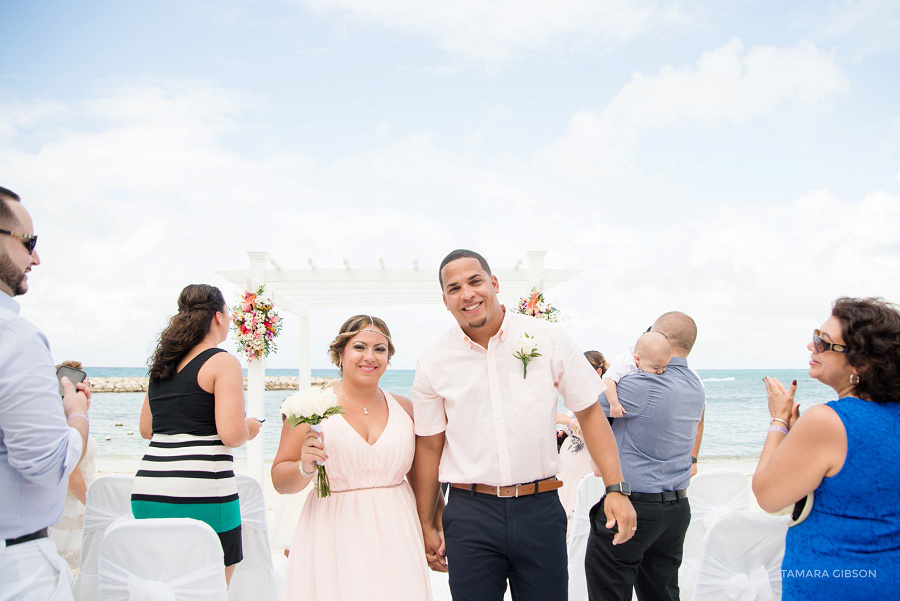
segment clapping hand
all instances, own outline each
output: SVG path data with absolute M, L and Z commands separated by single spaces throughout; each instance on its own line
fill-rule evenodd
M 788 424 L 788 427 L 792 426 L 799 416 L 799 404 L 794 402 L 794 398 L 797 388 L 797 382 L 795 379 L 787 390 L 777 378 L 769 377 L 765 377 L 764 379 L 768 396 L 768 406 L 771 417 L 783 420 Z

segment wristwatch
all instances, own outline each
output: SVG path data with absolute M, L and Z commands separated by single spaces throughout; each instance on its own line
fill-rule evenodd
M 693 464 L 697 464 L 698 462 L 698 457 L 692 456 L 691 457 L 691 463 Z
M 631 488 L 628 483 L 623 481 L 617 484 L 611 485 L 605 488 L 606 493 L 617 492 L 627 496 L 631 495 Z

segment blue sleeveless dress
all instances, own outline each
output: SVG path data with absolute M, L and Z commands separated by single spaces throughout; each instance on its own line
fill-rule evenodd
M 783 600 L 787 601 L 836 599 L 873 601 L 900 595 L 900 470 L 897 465 L 900 460 L 900 403 L 875 403 L 852 397 L 845 397 L 827 404 L 839 415 L 847 432 L 848 448 L 845 462 L 839 473 L 830 478 L 825 478 L 815 491 L 813 509 L 806 520 L 788 531 L 785 556 L 782 565 Z

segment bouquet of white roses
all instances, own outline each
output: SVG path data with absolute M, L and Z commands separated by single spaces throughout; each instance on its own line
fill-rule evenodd
M 527 366 L 531 359 L 542 356 L 541 355 L 537 348 L 537 343 L 534 336 L 530 336 L 526 332 L 518 339 L 518 349 L 513 356 L 519 359 L 523 362 L 523 379 L 527 378 Z
M 287 396 L 281 406 L 281 412 L 289 423 L 294 427 L 301 423 L 307 423 L 314 432 L 321 432 L 321 422 L 333 415 L 342 414 L 344 409 L 338 404 L 338 399 L 331 388 L 312 387 Z M 331 494 L 330 486 L 324 462 L 317 460 L 317 469 L 316 490 L 319 497 L 324 498 Z

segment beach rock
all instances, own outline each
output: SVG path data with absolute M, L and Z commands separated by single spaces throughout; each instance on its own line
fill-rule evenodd
M 111 393 L 144 392 L 148 390 L 149 378 L 116 377 L 100 378 L 90 378 L 91 390 L 95 393 Z M 265 380 L 265 390 L 298 390 L 299 376 L 267 376 Z M 325 387 L 330 386 L 337 382 L 337 379 L 317 377 L 311 379 L 311 386 Z M 246 389 L 248 379 L 244 378 L 244 388 Z

